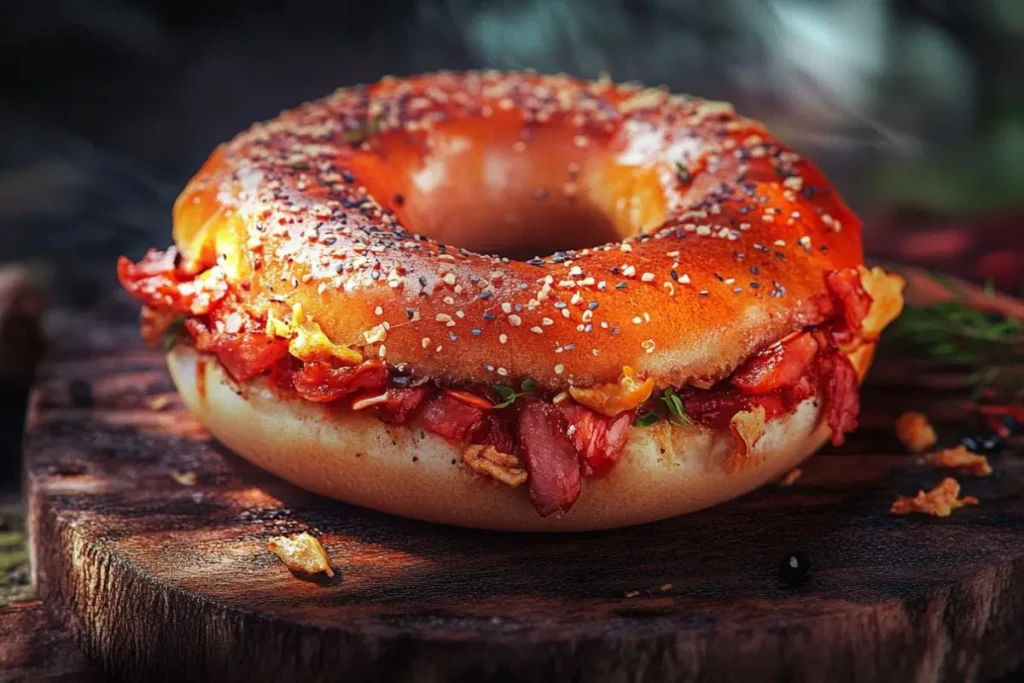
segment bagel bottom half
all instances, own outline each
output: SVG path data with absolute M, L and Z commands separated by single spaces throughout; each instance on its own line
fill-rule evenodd
M 729 431 L 683 429 L 663 421 L 634 431 L 615 467 L 606 476 L 585 478 L 583 492 L 568 514 L 541 518 L 530 502 L 523 486 L 515 489 L 478 474 L 462 463 L 462 447 L 413 425 L 391 426 L 371 415 L 287 397 L 265 380 L 238 385 L 227 376 L 216 358 L 179 343 L 168 355 L 169 370 L 185 403 L 202 424 L 223 444 L 254 464 L 302 488 L 355 505 L 425 521 L 476 528 L 523 531 L 576 531 L 606 529 L 649 522 L 704 508 L 744 494 L 784 474 L 820 447 L 829 435 L 818 398 L 802 402 L 794 412 L 768 421 L 747 465 L 732 472 L 722 466 L 736 443 Z M 861 375 L 866 371 L 874 348 L 867 346 L 850 356 Z

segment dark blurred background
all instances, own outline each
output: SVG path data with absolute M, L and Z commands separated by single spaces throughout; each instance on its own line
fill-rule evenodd
M 115 289 L 114 261 L 122 253 L 138 258 L 148 246 L 166 246 L 170 240 L 170 207 L 178 191 L 216 145 L 253 122 L 344 85 L 442 68 L 526 68 L 667 85 L 673 90 L 733 101 L 741 112 L 764 120 L 778 135 L 823 165 L 865 220 L 868 251 L 877 257 L 919 262 L 1019 294 L 1024 250 L 1024 123 L 1024 0 L 418 0 L 359 2 L 336 0 L 229 2 L 94 0 L 5 0 L 0 8 L 0 267 L 15 263 L 49 295 L 51 320 L 95 305 Z M 21 415 L 5 407 L 0 461 L 14 459 Z M 17 373 L 23 361 L 9 353 L 6 373 Z

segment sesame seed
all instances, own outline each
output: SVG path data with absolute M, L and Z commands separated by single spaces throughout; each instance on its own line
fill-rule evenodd
M 382 358 L 386 356 L 387 350 L 386 346 L 383 344 L 381 344 L 378 349 L 378 356 Z
M 507 303 L 509 302 L 505 302 L 501 304 L 501 309 L 503 313 L 508 314 L 512 312 L 512 309 L 511 304 Z
M 497 374 L 501 376 L 506 376 L 509 374 L 507 369 L 503 367 L 498 367 L 497 370 Z
M 508 321 L 512 326 L 517 327 L 521 325 L 521 317 L 515 314 L 509 314 L 508 317 Z
M 635 275 L 636 271 L 635 267 L 630 264 L 626 264 L 622 269 L 622 274 L 626 277 L 632 277 Z
M 554 372 L 559 375 L 563 373 L 564 369 L 564 365 L 560 364 L 556 364 L 554 367 Z
M 426 337 L 422 338 L 421 343 L 422 348 L 426 349 L 429 347 L 431 343 L 431 339 L 429 337 Z
M 651 282 L 655 280 L 655 275 L 650 272 L 644 272 L 640 279 L 644 282 Z
M 499 335 L 499 341 L 502 345 L 503 344 L 507 343 L 508 339 L 507 335 L 503 333 Z
M 638 325 L 642 323 L 642 319 L 640 316 L 636 316 L 631 319 L 633 323 Z
M 379 316 L 383 314 L 383 308 L 379 305 L 375 307 L 374 312 L 375 314 Z
M 645 352 L 649 354 L 653 353 L 656 347 L 655 343 L 653 339 L 647 339 L 642 342 L 641 345 Z
M 543 333 L 543 329 L 539 326 L 535 326 L 530 328 L 530 331 L 536 334 L 541 334 Z

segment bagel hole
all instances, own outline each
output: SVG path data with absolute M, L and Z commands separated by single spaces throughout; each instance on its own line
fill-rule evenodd
M 400 194 L 400 201 L 387 202 L 405 228 L 446 245 L 520 261 L 617 242 L 661 224 L 665 215 L 665 200 L 656 174 L 650 164 L 631 166 L 617 162 L 607 150 L 591 148 L 583 149 L 572 143 L 576 129 L 538 128 L 527 147 L 518 144 L 522 121 L 500 124 L 493 121 L 465 121 L 432 129 L 428 155 L 397 138 L 389 144 L 387 161 L 368 155 L 353 160 L 353 166 L 374 196 L 392 198 Z
M 517 206 L 514 212 L 496 213 L 478 221 L 462 220 L 459 213 L 448 216 L 440 215 L 434 225 L 423 225 L 421 232 L 442 242 L 479 253 L 490 254 L 518 261 L 527 261 L 535 257 L 544 257 L 555 253 L 592 247 L 622 239 L 613 221 L 597 207 L 584 204 L 559 205 L 548 207 L 531 205 L 532 199 Z

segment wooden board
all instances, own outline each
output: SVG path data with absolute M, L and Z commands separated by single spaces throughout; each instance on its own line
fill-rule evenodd
M 982 501 L 945 519 L 889 516 L 895 495 L 934 485 L 945 473 L 922 466 L 901 450 L 892 433 L 892 417 L 908 407 L 926 410 L 949 439 L 963 430 L 956 376 L 877 379 L 865 392 L 862 429 L 844 448 L 814 457 L 795 486 L 772 486 L 708 511 L 634 529 L 573 535 L 504 534 L 438 527 L 361 510 L 304 493 L 259 471 L 215 444 L 178 403 L 159 354 L 139 348 L 134 327 L 120 312 L 67 333 L 44 366 L 34 394 L 26 442 L 30 527 L 41 595 L 106 672 L 127 680 L 296 681 L 564 681 L 773 681 L 977 680 L 1005 675 L 1024 661 L 1024 465 L 1019 446 L 993 460 L 997 473 L 989 478 L 960 477 L 966 492 Z M 319 534 L 341 573 L 335 581 L 295 578 L 264 546 L 270 536 L 304 530 Z M 805 549 L 813 565 L 811 582 L 794 589 L 778 579 L 777 565 L 785 551 Z M 172 471 L 196 473 L 192 488 L 172 480 Z M 160 411 L 146 405 L 159 396 L 170 402 Z
M 102 680 L 97 672 L 71 640 L 68 634 L 53 619 L 37 599 L 0 606 L 0 681 L 25 681 L 55 683 L 88 683 Z

